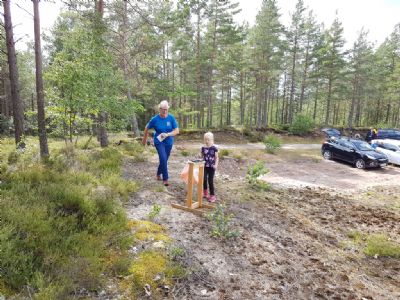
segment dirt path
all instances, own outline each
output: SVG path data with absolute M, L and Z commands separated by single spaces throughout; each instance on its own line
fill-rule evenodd
M 230 212 L 234 214 L 234 225 L 241 233 L 237 240 L 225 241 L 210 237 L 210 222 L 203 217 L 172 208 L 171 202 L 183 202 L 186 194 L 184 183 L 177 177 L 188 159 L 181 155 L 179 149 L 174 150 L 170 160 L 171 185 L 166 189 L 154 179 L 157 162 L 155 154 L 148 162 L 126 162 L 124 176 L 139 181 L 142 186 L 139 192 L 132 196 L 127 206 L 128 217 L 134 219 L 145 219 L 154 203 L 162 206 L 159 222 L 167 227 L 176 245 L 185 250 L 182 262 L 192 273 L 184 282 L 178 282 L 168 298 L 182 299 L 400 299 L 400 264 L 398 259 L 382 258 L 367 258 L 360 248 L 349 242 L 348 232 L 379 233 L 389 233 L 392 239 L 400 241 L 400 206 L 398 182 L 400 168 L 390 168 L 374 173 L 385 177 L 386 185 L 381 185 L 374 174 L 367 171 L 353 169 L 347 165 L 315 159 L 319 150 L 313 149 L 304 156 L 278 157 L 257 153 L 255 158 L 267 161 L 266 165 L 272 171 L 264 178 L 273 185 L 269 192 L 260 192 L 249 187 L 244 179 L 248 165 L 255 162 L 250 152 L 256 152 L 260 149 L 241 146 L 240 151 L 246 150 L 246 158 L 236 159 L 229 157 L 222 159 L 216 181 L 218 200 L 226 204 Z M 371 187 L 379 190 L 385 201 L 377 203 L 377 195 L 370 192 Z M 194 149 L 199 145 L 191 143 L 177 146 Z

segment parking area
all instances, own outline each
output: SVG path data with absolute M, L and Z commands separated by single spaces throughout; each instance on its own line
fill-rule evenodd
M 325 160 L 321 157 L 319 150 L 315 150 L 315 153 L 311 152 L 305 155 L 300 155 L 296 158 L 290 159 L 275 160 L 268 163 L 269 173 L 263 177 L 266 181 L 276 185 L 304 187 L 318 187 L 357 193 L 357 192 L 379 186 L 398 186 L 400 179 L 400 166 L 391 165 L 381 168 L 368 169 L 364 170 L 355 168 L 349 164 L 334 160 Z

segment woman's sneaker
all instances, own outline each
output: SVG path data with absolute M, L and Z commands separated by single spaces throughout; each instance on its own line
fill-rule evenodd
M 208 201 L 214 203 L 216 200 L 216 196 L 214 195 L 210 195 L 208 199 Z
M 208 190 L 203 190 L 203 198 L 209 199 Z
M 164 180 L 163 182 L 164 186 L 169 186 L 168 180 Z

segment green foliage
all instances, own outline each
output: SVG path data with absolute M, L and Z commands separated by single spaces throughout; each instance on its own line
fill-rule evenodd
M 263 141 L 264 137 L 265 137 L 263 132 L 259 131 L 254 131 L 250 129 L 252 128 L 246 128 L 244 129 L 243 130 L 243 134 L 248 138 L 249 142 L 254 142 L 252 143 Z
M 310 132 L 314 129 L 314 122 L 310 116 L 302 114 L 299 114 L 295 117 L 293 122 L 289 128 L 289 132 L 293 134 L 300 135 L 306 134 Z
M 364 248 L 364 254 L 371 257 L 387 257 L 400 258 L 400 245 L 394 241 L 390 239 L 387 235 L 383 234 L 374 234 L 372 235 L 364 234 L 358 231 L 352 231 L 347 234 L 348 237 L 351 238 L 353 243 Z
M 240 154 L 236 154 L 232 157 L 234 157 L 234 159 L 240 162 L 243 160 L 243 156 Z
M 227 149 L 223 149 L 219 150 L 219 157 L 222 158 L 229 155 L 230 153 L 231 152 Z
M 364 238 L 362 233 L 358 231 L 352 231 L 350 232 L 346 235 L 354 241 L 354 242 L 358 244 L 361 243 Z
M 252 166 L 249 166 L 247 171 L 246 178 L 247 181 L 251 186 L 256 187 L 262 190 L 267 190 L 270 188 L 268 183 L 259 179 L 260 176 L 268 173 L 270 171 L 264 166 L 263 162 L 258 162 Z
M 126 155 L 132 156 L 133 157 L 135 162 L 143 162 L 147 160 L 146 156 L 144 155 L 143 154 L 143 147 L 139 142 L 135 141 L 131 142 L 124 142 L 121 144 L 122 148 L 122 152 Z
M 120 205 L 115 198 L 129 192 L 119 186 L 120 167 L 116 165 L 122 162 L 120 153 L 114 149 L 81 154 L 72 147 L 66 147 L 52 153 L 55 153 L 44 165 L 32 163 L 32 157 L 29 162 L 29 168 L 24 167 L 25 160 L 19 161 L 12 172 L 1 173 L 0 208 L 0 281 L 7 287 L 17 292 L 28 285 L 37 292 L 35 297 L 46 299 L 56 299 L 67 298 L 72 291 L 82 289 L 93 290 L 102 285 L 101 274 L 121 269 L 116 261 L 113 266 L 104 262 L 111 252 L 125 253 L 132 241 L 129 234 L 126 217 Z M 107 187 L 102 186 L 98 187 L 99 182 Z M 95 176 L 88 173 L 93 171 Z
M 161 206 L 157 204 L 153 204 L 152 208 L 148 215 L 149 220 L 154 221 L 159 215 L 161 210 Z
M 14 164 L 18 162 L 20 156 L 20 152 L 19 150 L 15 150 L 11 152 L 8 155 L 8 164 Z
M 92 123 L 98 121 L 94 118 L 101 112 L 107 113 L 107 126 L 111 129 L 121 130 L 130 123 L 130 118 L 135 111 L 139 111 L 143 108 L 135 101 L 126 99 L 126 83 L 121 72 L 115 67 L 117 63 L 104 42 L 103 38 L 107 33 L 108 28 L 99 18 L 83 18 L 78 14 L 69 13 L 62 15 L 63 20 L 57 26 L 64 26 L 66 21 L 70 26 L 67 30 L 57 31 L 56 41 L 60 44 L 52 55 L 53 61 L 45 75 L 50 88 L 47 92 L 47 97 L 52 103 L 48 108 L 48 117 L 51 122 L 51 133 L 67 138 L 71 141 L 73 136 L 89 131 Z
M 8 134 L 12 125 L 12 121 L 10 117 L 7 117 L 2 114 L 0 114 L 0 134 Z
M 380 257 L 387 257 L 400 258 L 400 245 L 397 243 L 389 239 L 388 236 L 384 235 L 373 235 L 367 238 L 367 244 L 364 250 L 364 252 L 367 256 Z
M 267 135 L 264 139 L 264 144 L 268 153 L 274 153 L 279 149 L 281 148 L 281 143 L 280 139 L 276 136 L 271 134 L 272 135 Z
M 114 243 L 118 245 L 125 236 L 126 221 L 122 210 L 114 204 L 106 209 L 105 202 L 88 198 L 90 183 L 68 172 L 62 175 L 49 169 L 38 166 L 32 170 L 16 172 L 8 175 L 3 186 L 1 208 L 0 214 L 3 225 L 0 231 L 0 272 L 7 284 L 14 289 L 19 290 L 30 281 L 35 286 L 35 273 L 41 273 L 46 278 L 58 279 L 65 288 L 74 288 L 78 286 L 92 289 L 100 283 L 98 279 L 105 268 L 101 263 L 102 256 L 106 255 L 106 244 Z M 69 281 L 73 273 L 74 282 Z M 108 202 L 113 203 L 109 197 Z
M 240 235 L 239 231 L 232 228 L 233 226 L 231 221 L 234 216 L 233 214 L 226 214 L 226 206 L 222 204 L 218 204 L 213 211 L 207 215 L 207 219 L 211 222 L 211 232 L 212 236 L 226 239 L 235 238 Z
M 120 171 L 123 156 L 118 150 L 114 148 L 109 147 L 104 149 L 93 152 L 91 156 L 85 156 L 84 159 L 86 159 L 87 171 L 88 171 L 99 176 L 106 175 L 107 177 L 108 173 L 120 174 L 121 170 Z
M 186 157 L 190 155 L 190 152 L 187 150 L 181 150 L 181 152 L 180 152 L 182 156 Z
M 185 252 L 185 249 L 184 249 L 180 247 L 173 247 L 169 249 L 169 256 L 174 260 L 178 259 L 180 257 L 184 256 Z

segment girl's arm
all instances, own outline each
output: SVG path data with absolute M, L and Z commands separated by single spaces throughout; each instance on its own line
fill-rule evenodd
M 219 157 L 218 152 L 215 152 L 215 162 L 214 169 L 216 170 L 218 167 L 219 161 Z
M 201 148 L 199 155 L 198 153 L 198 158 L 200 158 L 204 160 L 204 155 L 202 149 L 204 148 Z

